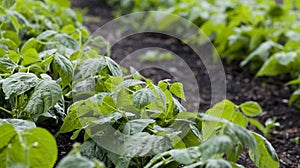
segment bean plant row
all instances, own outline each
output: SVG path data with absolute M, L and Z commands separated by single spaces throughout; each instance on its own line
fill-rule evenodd
M 0 167 L 22 167 L 26 168 L 53 167 L 61 168 L 70 167 L 74 168 L 133 167 L 244 167 L 236 162 L 242 152 L 248 152 L 251 159 L 255 165 L 262 168 L 271 167 L 279 167 L 279 161 L 274 149 L 265 137 L 246 128 L 252 119 L 262 113 L 261 107 L 255 102 L 250 101 L 237 105 L 228 100 L 224 100 L 205 112 L 201 113 L 193 112 L 187 112 L 178 99 L 185 100 L 184 89 L 180 82 L 171 83 L 167 80 L 161 80 L 157 84 L 138 73 L 133 67 L 126 71 L 108 56 L 99 55 L 99 48 L 108 45 L 102 37 L 91 37 L 89 31 L 81 24 L 83 16 L 69 8 L 71 3 L 67 0 L 2 0 L 0 8 L 0 114 Z M 76 143 L 71 151 L 61 160 L 57 161 L 58 152 L 57 143 L 54 136 L 65 133 L 72 133 L 71 141 L 80 138 L 84 141 L 80 144 Z M 111 147 L 118 143 L 117 151 L 108 150 L 103 142 L 109 140 Z M 51 127 L 59 128 L 57 132 L 53 133 L 42 127 L 46 122 Z

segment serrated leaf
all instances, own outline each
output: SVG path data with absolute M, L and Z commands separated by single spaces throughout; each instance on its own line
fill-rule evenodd
M 243 113 L 248 116 L 252 117 L 260 115 L 262 113 L 262 109 L 257 102 L 249 101 L 247 102 L 246 102 L 240 105 L 240 107 Z
M 251 159 L 254 161 L 255 165 L 259 167 L 260 168 L 268 168 L 270 167 L 275 168 L 279 168 L 279 160 L 274 148 L 272 146 L 264 137 L 254 132 L 252 132 L 252 134 L 256 140 L 258 146 L 256 150 L 249 149 L 249 154 Z
M 56 104 L 62 97 L 62 90 L 60 86 L 54 81 L 50 80 L 44 80 L 46 81 L 42 81 L 36 86 L 34 91 L 30 98 L 28 103 L 25 108 L 25 112 L 26 111 L 32 114 L 41 114 L 46 112 Z
M 136 107 L 141 108 L 143 108 L 155 100 L 156 98 L 155 94 L 149 89 L 148 88 L 144 88 L 142 89 L 137 91 L 133 93 L 132 97 L 133 103 L 134 103 Z
M 58 74 L 62 80 L 62 86 L 64 87 L 68 85 L 69 85 L 73 78 L 73 67 L 71 62 L 65 57 L 61 55 L 58 54 L 56 55 L 55 56 L 52 64 L 54 73 Z
M 179 98 L 183 99 L 185 102 L 186 100 L 183 87 L 182 83 L 178 82 L 174 82 L 176 83 L 171 84 L 170 89 L 171 93 L 172 93 Z
M 34 87 L 38 84 L 39 80 L 36 75 L 35 75 L 31 73 L 20 73 L 22 72 L 14 74 L 13 75 L 3 80 L 3 82 L 2 89 L 6 96 L 6 99 L 12 96 L 17 96 L 22 94 Z

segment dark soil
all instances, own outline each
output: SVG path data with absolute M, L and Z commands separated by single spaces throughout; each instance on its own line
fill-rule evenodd
M 288 81 L 288 77 L 285 76 L 273 78 L 255 78 L 255 73 L 249 73 L 249 68 L 240 68 L 238 62 L 228 63 L 224 60 L 223 62 L 226 74 L 227 90 L 227 98 L 237 104 L 250 100 L 258 102 L 262 107 L 264 112 L 258 119 L 263 123 L 269 118 L 276 118 L 280 125 L 273 130 L 270 137 L 268 138 L 276 150 L 280 160 L 281 167 L 286 168 L 300 168 L 300 144 L 295 142 L 295 138 L 300 137 L 300 110 L 288 105 L 288 99 L 292 92 L 290 88 L 284 86 L 284 83 Z M 149 47 L 160 47 L 175 53 L 185 60 L 193 72 L 197 72 L 195 75 L 197 79 L 201 94 L 200 111 L 206 110 L 210 105 L 210 82 L 205 68 L 202 63 L 191 49 L 187 46 L 183 44 L 178 40 L 168 36 L 152 33 L 146 33 L 131 36 L 122 40 L 112 47 L 112 58 L 118 62 L 122 60 L 127 55 L 138 49 Z M 73 0 L 73 8 L 88 8 L 87 17 L 101 17 L 101 23 L 95 23 L 85 20 L 84 24 L 92 31 L 94 31 L 103 24 L 113 19 L 112 8 L 107 6 L 105 3 L 99 0 L 84 0 L 86 1 Z M 58 136 L 57 141 L 59 149 L 59 158 L 65 155 L 71 149 L 73 141 L 69 140 L 70 134 Z M 172 79 L 172 76 L 167 72 L 155 69 L 143 70 L 142 74 L 150 78 L 155 81 L 162 79 L 168 78 Z M 247 155 L 243 153 L 238 162 L 246 167 L 255 167 Z

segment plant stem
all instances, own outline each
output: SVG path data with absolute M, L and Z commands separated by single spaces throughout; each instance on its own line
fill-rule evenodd
M 0 106 L 0 110 L 2 110 L 11 115 L 15 114 L 14 113 Z

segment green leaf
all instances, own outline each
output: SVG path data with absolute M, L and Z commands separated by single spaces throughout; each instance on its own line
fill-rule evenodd
M 196 161 L 201 155 L 201 153 L 198 147 L 189 147 L 191 148 L 181 149 L 173 150 L 169 151 L 170 155 L 174 158 L 174 160 L 181 164 L 190 164 Z
M 58 34 L 54 37 L 56 37 L 58 41 L 61 45 L 67 47 L 65 48 L 71 49 L 75 51 L 78 51 L 80 48 L 80 46 L 78 42 L 69 36 L 65 34 Z
M 290 70 L 287 67 L 282 65 L 278 63 L 277 59 L 274 57 L 272 57 L 266 61 L 257 74 L 257 76 L 274 76 L 287 73 Z
M 68 113 L 67 117 L 65 118 L 62 126 L 61 127 L 59 132 L 61 133 L 65 133 L 73 131 L 77 129 L 81 129 L 82 128 L 81 124 L 77 115 L 77 112 L 72 110 L 72 111 Z M 70 108 L 72 108 L 71 106 Z
M 264 133 L 265 131 L 265 129 L 263 125 L 258 121 L 254 119 L 249 118 L 248 120 L 251 125 L 253 125 L 259 129 L 260 131 Z
M 300 78 L 296 78 L 298 79 L 295 79 L 291 81 L 290 81 L 284 85 L 291 85 L 300 84 Z
M 105 82 L 105 87 L 110 91 L 114 91 L 117 87 L 118 85 L 124 81 L 124 78 L 119 76 L 115 77 L 112 77 L 108 78 Z
M 300 89 L 296 89 L 298 90 L 295 90 L 290 98 L 289 103 L 289 104 L 293 103 L 297 101 L 300 95 Z
M 274 47 L 275 48 L 282 48 L 282 46 L 278 44 L 273 42 L 274 41 L 268 41 L 261 44 L 261 45 L 242 61 L 240 65 L 243 66 L 244 66 L 251 60 L 256 57 L 259 57 L 262 61 L 266 61 L 271 54 L 271 53 Z
M 22 46 L 21 53 L 24 53 L 28 50 L 32 48 L 37 49 L 38 49 L 39 44 L 35 38 L 30 38 L 30 39 L 26 41 L 24 45 Z
M 95 168 L 95 163 L 88 159 L 88 158 L 82 156 L 70 155 L 72 156 L 68 156 L 62 159 L 59 163 L 56 168 Z
M 27 50 L 23 53 L 23 60 L 21 64 L 22 65 L 24 66 L 29 65 L 33 63 L 40 62 L 41 60 L 36 50 L 37 49 L 31 48 Z
M 7 99 L 12 96 L 17 96 L 22 94 L 34 87 L 38 84 L 39 80 L 36 75 L 35 75 L 31 73 L 17 73 L 3 80 L 3 84 L 2 87 L 3 91 L 5 94 Z
M 253 117 L 260 115 L 262 113 L 262 109 L 261 108 L 257 102 L 249 101 L 247 102 L 246 102 L 240 105 L 240 107 L 243 113 L 248 116 Z
M 121 150 L 125 156 L 131 157 L 136 156 L 144 156 L 148 154 L 155 153 L 153 154 L 161 153 L 171 148 L 172 146 L 171 140 L 165 137 L 161 136 L 155 136 L 145 132 L 141 132 L 139 133 L 138 133 L 128 137 L 125 142 L 121 148 Z
M 0 72 L 5 73 L 11 73 L 13 70 L 14 69 L 17 67 L 17 64 L 10 59 L 6 58 L 0 58 Z
M 12 125 L 8 124 L 2 124 L 4 123 L 0 124 L 0 130 L 2 133 L 0 135 L 0 151 L 6 146 L 7 146 L 13 137 L 17 135 L 17 133 Z M 1 162 L 0 164 L 1 166 Z
M 11 40 L 12 40 L 18 47 L 20 43 L 20 39 L 17 33 L 13 31 L 7 30 L 5 31 L 3 31 L 2 34 L 3 37 Z
M 61 32 L 69 34 L 73 33 L 75 30 L 75 29 L 74 25 L 70 24 L 68 25 L 67 25 L 63 27 L 62 26 Z
M 71 5 L 70 1 L 66 0 L 58 0 L 60 1 L 54 0 L 46 0 L 45 2 L 50 5 L 53 4 L 57 5 L 57 6 L 65 8 L 69 8 Z
M 9 55 L 8 55 L 10 59 L 11 60 L 16 63 L 18 63 L 20 59 L 20 55 L 15 51 L 13 50 L 9 50 Z
M 19 132 L 30 129 L 35 128 L 36 126 L 34 122 L 25 120 L 17 119 L 0 119 L 0 124 L 9 124 L 13 125 L 14 129 L 18 132 Z
M 232 122 L 235 124 L 242 126 L 242 127 L 246 128 L 248 124 L 247 119 L 241 112 L 237 111 L 236 111 L 233 118 L 232 117 Z
M 209 139 L 205 142 L 200 145 L 200 150 L 202 154 L 202 158 L 205 160 L 216 157 L 218 155 L 226 153 L 232 150 L 233 146 L 233 144 L 232 139 L 225 135 L 220 135 L 222 136 L 216 136 Z
M 95 141 L 91 140 L 89 140 L 85 141 L 81 146 L 80 144 L 80 149 L 79 149 L 82 156 L 84 156 L 90 159 L 95 158 L 100 159 L 98 160 L 103 160 L 105 156 L 106 153 L 104 153 Z
M 131 120 L 125 124 L 124 128 L 123 129 L 123 133 L 126 134 L 131 135 L 136 134 L 143 131 L 148 125 L 154 123 L 155 121 L 156 120 L 148 119 L 137 119 L 135 120 Z
M 8 147 L 7 155 L 9 155 L 9 159 L 8 165 L 13 164 L 20 163 L 25 165 L 26 161 L 26 157 L 28 157 L 28 161 L 30 167 L 34 168 L 43 167 L 53 167 L 57 158 L 57 149 L 56 142 L 54 138 L 47 130 L 40 128 L 32 128 L 34 129 L 26 130 L 21 132 L 18 138 L 14 139 L 15 140 L 11 143 L 9 149 Z
M 105 61 L 105 63 L 113 76 L 121 76 L 123 75 L 122 71 L 120 67 L 115 61 L 108 57 L 104 57 L 101 59 Z M 105 67 L 101 67 L 100 65 L 100 70 L 101 70 Z M 103 64 L 104 63 L 100 64 L 103 65 Z
M 145 82 L 137 80 L 131 79 L 127 79 L 129 80 L 126 80 L 119 84 L 116 89 L 117 90 L 121 88 L 127 87 L 126 88 L 136 85 L 144 84 Z
M 101 104 L 100 110 L 102 114 L 110 114 L 114 112 L 118 112 L 116 110 L 116 106 L 114 101 L 112 97 L 110 96 L 105 96 L 102 101 L 102 106 Z
M 75 79 L 82 78 L 84 79 L 91 76 L 94 76 L 99 71 L 99 67 L 100 65 L 101 59 L 97 58 L 90 58 L 86 60 L 85 60 L 79 64 L 76 70 L 77 71 L 79 71 L 76 75 Z
M 225 133 L 231 136 L 236 136 L 243 145 L 247 145 L 249 148 L 250 149 L 255 149 L 257 148 L 256 144 L 257 145 L 254 138 L 249 132 L 247 129 L 238 125 L 232 124 L 230 124 L 226 127 L 225 132 Z
M 66 118 L 64 120 L 62 127 L 61 127 L 59 132 L 62 133 L 70 132 L 75 130 L 77 129 L 81 129 L 88 124 L 97 119 L 97 118 L 94 117 L 90 115 L 95 114 L 100 114 L 99 109 L 99 107 L 97 103 L 90 101 L 92 100 L 86 99 L 88 100 L 84 100 L 76 102 L 71 105 L 68 110 L 68 114 Z
M 65 57 L 61 55 L 58 54 L 56 55 L 55 56 L 52 64 L 53 70 L 57 77 L 59 75 L 62 81 L 62 86 L 63 88 L 68 85 L 69 85 L 73 78 L 73 67 L 71 62 Z
M 143 108 L 155 100 L 156 98 L 155 94 L 149 89 L 148 88 L 144 88 L 142 89 L 137 91 L 133 93 L 132 97 L 133 101 L 133 102 L 137 108 Z
M 47 40 L 49 38 L 57 34 L 57 32 L 53 30 L 47 30 L 43 32 L 36 37 L 36 39 L 40 40 L 44 39 L 42 40 Z
M 224 168 L 232 168 L 232 167 L 229 162 L 225 161 L 227 160 L 219 159 L 220 160 L 209 159 L 206 164 L 205 168 L 217 168 L 215 167 Z
M 11 8 L 16 2 L 16 0 L 2 0 L 2 6 L 7 9 Z
M 274 56 L 276 60 L 277 60 L 279 64 L 286 66 L 290 64 L 290 63 L 294 61 L 294 59 L 298 56 L 297 52 L 287 52 L 289 53 L 283 52 L 278 52 L 280 53 L 276 53 Z
M 183 99 L 185 102 L 186 100 L 183 87 L 182 83 L 178 82 L 174 82 L 176 83 L 171 84 L 170 89 L 171 93 L 172 93 L 179 98 Z
M 28 103 L 25 108 L 25 112 L 26 111 L 32 114 L 41 114 L 46 112 L 55 105 L 58 101 L 62 99 L 62 90 L 60 86 L 54 81 L 50 80 L 43 80 L 45 81 L 41 81 L 35 88 L 33 93 L 30 98 Z
M 251 158 L 254 162 L 257 167 L 262 168 L 268 168 L 270 167 L 275 168 L 279 168 L 279 160 L 274 148 L 272 146 L 264 137 L 254 132 L 252 132 L 252 134 L 256 140 L 258 146 L 256 150 L 249 149 L 249 154 Z
M 209 115 L 210 116 L 216 117 L 220 120 L 222 119 L 233 120 L 234 118 L 233 119 L 235 112 L 235 106 L 231 101 L 227 100 L 223 100 L 222 102 L 218 103 L 211 108 L 212 109 L 207 110 L 205 114 Z M 219 122 L 210 121 L 206 121 L 201 125 L 203 125 L 202 127 L 203 137 L 205 141 L 207 139 L 214 134 L 216 129 L 220 124 Z

